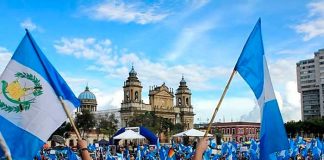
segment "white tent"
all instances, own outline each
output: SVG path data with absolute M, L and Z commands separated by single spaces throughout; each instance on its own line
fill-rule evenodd
M 131 130 L 126 130 L 126 131 L 112 138 L 115 139 L 145 139 L 145 137 Z
M 185 136 L 194 137 L 203 137 L 205 133 L 206 132 L 202 132 L 198 130 L 194 129 L 191 129 L 186 131 L 173 135 L 173 137 L 181 137 Z M 212 137 L 214 135 L 210 134 L 207 134 L 208 137 Z

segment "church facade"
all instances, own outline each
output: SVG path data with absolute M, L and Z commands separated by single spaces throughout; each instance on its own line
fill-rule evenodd
M 167 87 L 164 82 L 161 86 L 153 86 L 149 87 L 149 104 L 145 104 L 142 99 L 142 85 L 140 81 L 137 76 L 137 74 L 133 66 L 130 72 L 129 71 L 129 76 L 125 82 L 123 86 L 124 96 L 121 106 L 120 112 L 121 124 L 122 127 L 129 127 L 128 123 L 135 115 L 143 114 L 148 111 L 153 111 L 157 116 L 169 119 L 175 124 L 180 123 L 184 125 L 185 129 L 189 129 L 193 128 L 193 124 L 194 116 L 193 107 L 191 104 L 191 92 L 187 85 L 183 76 L 180 82 L 178 89 L 174 92 L 172 88 Z

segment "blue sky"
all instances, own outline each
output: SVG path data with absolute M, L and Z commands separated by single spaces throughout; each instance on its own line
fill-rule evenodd
M 148 103 L 148 87 L 154 85 L 161 85 L 164 81 L 167 86 L 176 89 L 183 74 L 192 92 L 192 101 L 196 115 L 194 120 L 199 123 L 207 121 L 215 107 L 246 40 L 258 18 L 262 18 L 262 28 L 265 51 L 273 84 L 284 120 L 299 120 L 301 116 L 300 110 L 300 97 L 297 91 L 295 63 L 300 60 L 313 57 L 313 53 L 324 47 L 324 2 L 303 0 L 299 1 L 239 1 L 235 0 L 213 1 L 209 0 L 157 1 L 152 0 L 144 1 L 104 1 L 100 0 L 92 1 L 65 1 L 61 0 L 53 1 L 19 0 L 15 1 L 5 0 L 0 2 L 0 72 L 2 72 L 10 57 L 25 33 L 24 28 L 28 28 L 41 48 L 48 58 L 70 85 L 77 96 L 83 91 L 88 82 L 90 88 L 97 96 L 99 109 L 119 108 L 122 98 L 122 86 L 133 63 L 143 86 L 143 94 L 144 102 Z M 215 120 L 236 121 L 242 120 L 251 121 L 259 121 L 259 111 L 253 94 L 241 77 L 237 73 L 224 100 Z

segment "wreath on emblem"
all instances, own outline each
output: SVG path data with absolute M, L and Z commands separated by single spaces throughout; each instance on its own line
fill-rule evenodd
M 27 110 L 29 109 L 31 104 L 35 101 L 37 96 L 43 95 L 42 86 L 40 83 L 40 81 L 35 75 L 28 73 L 22 72 L 18 72 L 14 75 L 17 79 L 10 83 L 7 82 L 3 80 L 1 82 L 2 85 L 0 93 L 2 92 L 5 98 L 10 102 L 17 105 L 14 106 L 8 105 L 4 102 L 0 100 L 0 109 L 10 113 L 11 112 L 16 112 L 16 113 L 24 111 L 22 110 Z M 19 81 L 21 79 L 26 79 L 30 81 L 35 85 L 31 87 L 25 87 L 27 86 L 22 87 Z

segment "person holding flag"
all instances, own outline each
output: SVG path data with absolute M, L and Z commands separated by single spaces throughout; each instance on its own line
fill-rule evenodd
M 34 159 L 33 158 L 56 129 L 69 117 L 72 124 L 70 114 L 74 109 L 81 104 L 65 81 L 46 57 L 35 42 L 28 30 L 26 30 L 26 33 L 13 55 L 9 63 L 0 77 L 0 131 L 9 149 L 13 159 L 26 160 Z M 77 134 L 78 135 L 77 129 L 73 126 Z

